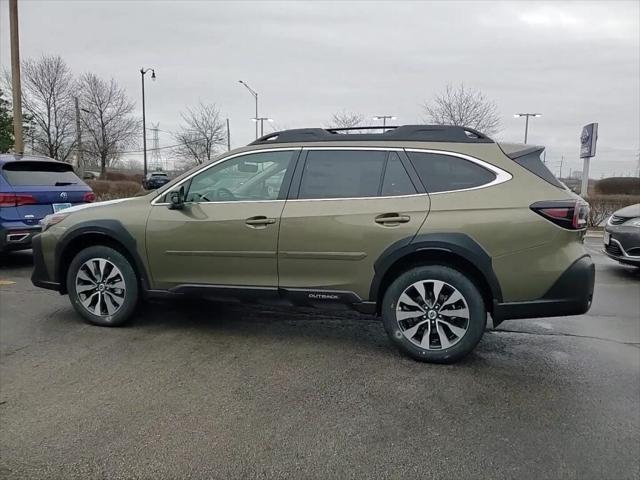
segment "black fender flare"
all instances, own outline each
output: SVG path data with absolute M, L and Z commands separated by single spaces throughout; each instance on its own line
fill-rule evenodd
M 63 286 L 64 280 L 61 276 L 61 262 L 62 256 L 67 248 L 72 242 L 81 237 L 87 235 L 101 235 L 123 246 L 129 256 L 134 262 L 134 268 L 138 272 L 143 290 L 150 290 L 150 285 L 149 276 L 145 265 L 138 253 L 136 240 L 120 221 L 111 219 L 100 219 L 81 222 L 73 226 L 62 235 L 57 243 L 55 251 L 55 257 L 58 264 L 55 266 L 55 277 Z
M 460 257 L 470 263 L 481 273 L 488 285 L 493 300 L 501 302 L 502 296 L 501 287 L 493 269 L 491 257 L 480 244 L 466 234 L 456 232 L 420 234 L 413 238 L 405 238 L 394 243 L 385 249 L 374 264 L 374 278 L 371 284 L 369 295 L 369 300 L 374 301 L 378 298 L 384 277 L 396 262 L 409 255 L 419 252 L 442 252 Z

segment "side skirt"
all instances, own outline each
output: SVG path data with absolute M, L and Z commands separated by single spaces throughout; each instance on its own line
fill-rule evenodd
M 376 314 L 376 302 L 363 301 L 356 293 L 349 291 L 318 289 L 283 288 L 273 287 L 212 285 L 204 284 L 182 284 L 167 290 L 149 290 L 145 292 L 145 297 L 149 299 L 186 297 L 209 298 L 224 300 L 237 300 L 254 303 L 270 303 L 294 305 L 329 309 L 344 308 L 352 309 L 365 314 Z

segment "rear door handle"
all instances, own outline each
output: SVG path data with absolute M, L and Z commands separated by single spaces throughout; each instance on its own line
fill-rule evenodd
M 379 224 L 391 224 L 406 223 L 410 221 L 410 216 L 406 215 L 402 215 L 395 213 L 390 214 L 386 214 L 380 215 L 375 218 L 375 222 Z
M 265 216 L 257 216 L 246 219 L 245 222 L 246 224 L 253 227 L 258 227 L 276 223 L 276 219 L 274 218 L 269 218 Z

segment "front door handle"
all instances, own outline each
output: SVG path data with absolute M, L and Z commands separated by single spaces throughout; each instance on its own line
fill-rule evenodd
M 265 216 L 257 216 L 246 219 L 245 222 L 248 226 L 255 227 L 263 227 L 267 225 L 276 223 L 276 218 L 269 218 Z
M 406 223 L 410 221 L 410 216 L 406 215 L 402 215 L 395 213 L 390 213 L 388 214 L 379 215 L 375 218 L 375 222 L 383 225 L 387 224 L 391 224 Z

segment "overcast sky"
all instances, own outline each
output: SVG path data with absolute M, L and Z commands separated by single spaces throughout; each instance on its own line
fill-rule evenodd
M 580 128 L 588 122 L 599 121 L 598 155 L 592 163 L 592 176 L 635 173 L 640 145 L 640 2 L 479 2 L 448 1 L 396 2 L 368 1 L 351 2 L 93 1 L 19 0 L 21 54 L 23 59 L 48 54 L 61 55 L 76 73 L 91 71 L 105 77 L 114 77 L 128 92 L 140 110 L 140 67 L 155 67 L 158 81 L 147 84 L 147 122 L 159 122 L 161 130 L 175 130 L 181 110 L 200 101 L 216 103 L 231 122 L 232 146 L 244 145 L 254 138 L 253 99 L 237 80 L 242 79 L 260 93 L 260 114 L 274 118 L 275 129 L 326 125 L 332 112 L 347 109 L 370 117 L 380 114 L 396 115 L 400 125 L 422 121 L 421 104 L 450 83 L 478 88 L 496 102 L 504 125 L 499 139 L 522 142 L 525 120 L 512 118 L 515 112 L 542 112 L 544 117 L 531 120 L 528 142 L 546 145 L 548 165 L 557 173 L 561 156 L 565 156 L 563 174 L 582 167 L 578 157 Z M 10 66 L 8 0 L 0 0 L 0 64 Z M 165 145 L 172 143 L 169 136 L 161 133 L 160 142 Z

